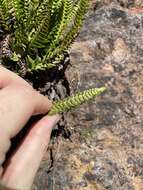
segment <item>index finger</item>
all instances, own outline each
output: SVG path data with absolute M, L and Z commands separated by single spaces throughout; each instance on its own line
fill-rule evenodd
M 16 84 L 20 83 L 26 86 L 27 86 L 31 87 L 30 86 L 27 82 L 17 75 L 9 70 L 0 65 L 0 89 L 5 87 L 11 84 L 17 83 Z
M 4 132 L 11 138 L 15 136 L 25 125 L 32 115 L 39 114 L 46 114 L 52 105 L 51 101 L 46 97 L 42 95 L 33 89 L 30 89 L 20 84 L 21 85 L 11 85 L 6 87 L 0 91 L 0 101 L 1 99 L 0 108 L 0 131 Z

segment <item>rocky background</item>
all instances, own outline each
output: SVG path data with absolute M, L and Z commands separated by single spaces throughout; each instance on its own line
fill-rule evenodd
M 67 77 L 71 88 L 71 93 L 92 87 L 106 86 L 107 90 L 102 96 L 78 109 L 67 114 L 66 119 L 67 123 L 63 130 L 59 133 L 59 129 L 53 131 L 52 139 L 50 144 L 50 148 L 45 156 L 35 180 L 32 190 L 126 190 L 143 190 L 143 0 L 99 0 L 91 3 L 91 7 L 86 17 L 83 28 L 81 30 L 79 35 L 73 44 L 70 53 L 71 64 L 66 72 Z

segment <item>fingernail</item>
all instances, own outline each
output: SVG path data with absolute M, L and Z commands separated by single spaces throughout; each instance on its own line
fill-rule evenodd
M 46 116 L 46 119 L 49 125 L 50 124 L 52 126 L 56 125 L 59 120 L 61 119 L 61 115 L 57 114 L 56 115 L 50 116 Z

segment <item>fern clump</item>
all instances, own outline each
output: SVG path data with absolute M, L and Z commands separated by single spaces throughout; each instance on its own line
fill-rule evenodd
M 62 60 L 64 56 L 64 52 L 68 49 L 73 40 L 77 34 L 82 23 L 86 10 L 88 6 L 88 0 L 34 0 L 0 0 L 0 23 L 6 32 L 7 33 L 6 37 L 3 41 L 2 45 L 2 52 L 0 56 L 3 58 L 9 58 L 13 62 L 17 63 L 22 69 L 26 67 L 29 72 L 35 71 L 44 70 L 54 67 L 57 62 Z M 105 88 L 95 88 L 76 94 L 76 95 L 54 103 L 54 104 L 48 115 L 53 115 L 58 113 L 62 113 L 83 103 L 89 100 L 105 91 Z
M 35 1 L 31 0 L 0 0 L 0 19 L 5 29 L 10 35 L 10 43 L 8 44 L 14 55 L 11 55 L 10 58 L 16 57 L 16 54 L 21 57 L 21 60 L 24 60 L 25 64 L 27 65 L 28 71 L 39 70 L 45 70 L 46 68 L 50 68 L 54 66 L 54 60 L 60 59 L 61 55 L 68 49 L 71 43 L 77 34 L 80 26 L 81 26 L 86 10 L 88 6 L 88 0 L 39 0 Z M 18 59 L 12 59 L 13 61 Z
M 72 108 L 74 108 L 90 100 L 104 92 L 107 89 L 104 87 L 100 87 L 102 88 L 94 88 L 87 90 L 83 91 L 85 92 L 80 92 L 73 96 L 66 98 L 66 99 L 55 102 L 54 102 L 53 106 L 49 112 L 48 115 L 52 115 L 60 113 L 62 113 L 71 109 Z

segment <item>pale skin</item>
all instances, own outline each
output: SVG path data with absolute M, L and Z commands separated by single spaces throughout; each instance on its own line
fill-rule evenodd
M 29 130 L 26 136 L 14 152 L 11 157 L 6 159 L 6 154 L 9 150 L 11 146 L 11 139 L 17 135 L 22 129 L 28 121 L 33 115 L 43 114 L 47 113 L 52 105 L 51 101 L 46 97 L 42 95 L 38 92 L 33 89 L 26 81 L 19 77 L 15 74 L 1 66 L 0 67 L 0 184 L 7 188 L 17 190 L 29 190 L 33 182 L 34 178 L 44 154 L 46 152 L 52 129 L 61 117 L 59 115 L 49 116 L 45 116 L 40 120 L 31 126 L 29 126 Z

